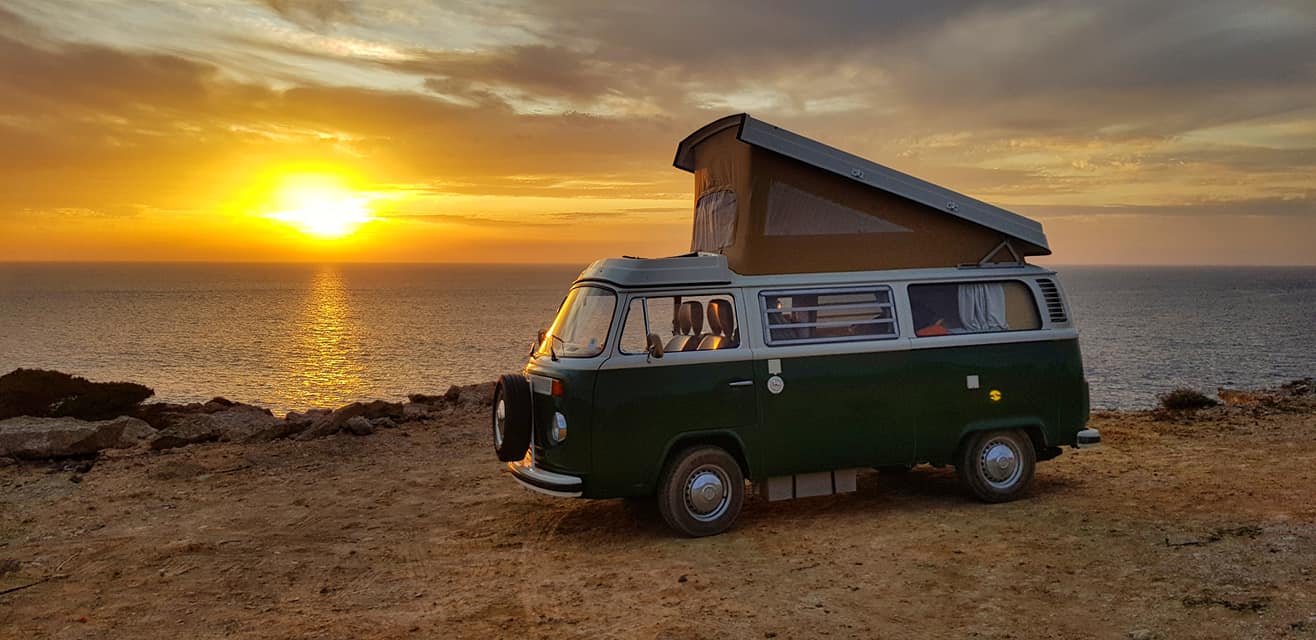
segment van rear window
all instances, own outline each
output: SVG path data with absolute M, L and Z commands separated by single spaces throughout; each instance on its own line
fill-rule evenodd
M 761 294 L 767 344 L 774 345 L 852 341 L 896 338 L 898 334 L 891 290 L 887 286 L 857 289 L 842 289 L 765 292 Z
M 1016 281 L 976 282 L 912 285 L 908 288 L 916 337 L 1040 329 L 1041 323 L 1032 291 L 1024 283 Z

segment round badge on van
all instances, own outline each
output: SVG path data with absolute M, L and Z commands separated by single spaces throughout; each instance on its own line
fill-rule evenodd
M 767 380 L 767 388 L 771 394 L 780 394 L 784 389 L 785 384 L 783 379 L 779 376 L 774 375 Z

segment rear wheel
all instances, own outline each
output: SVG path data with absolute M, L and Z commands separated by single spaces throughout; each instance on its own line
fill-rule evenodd
M 531 438 L 531 418 L 532 402 L 529 384 L 524 376 L 516 374 L 507 374 L 500 377 L 495 389 L 492 413 L 492 426 L 495 452 L 501 461 L 510 462 L 521 460 L 527 452 Z
M 1036 455 L 1031 439 L 1021 430 L 1000 430 L 975 433 L 969 435 L 957 462 L 957 471 L 961 482 L 975 497 L 986 502 L 998 503 L 1016 499 L 1025 494 L 1034 477 Z
M 720 447 L 701 446 L 682 451 L 669 462 L 661 479 L 657 499 L 659 511 L 668 525 L 687 536 L 696 537 L 715 535 L 727 530 L 738 515 L 744 501 L 744 477 L 736 460 Z

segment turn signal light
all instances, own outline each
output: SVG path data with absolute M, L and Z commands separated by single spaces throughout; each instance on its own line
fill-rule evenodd
M 564 394 L 564 388 L 563 383 L 559 380 L 553 378 L 551 385 L 551 395 L 554 397 L 562 397 Z

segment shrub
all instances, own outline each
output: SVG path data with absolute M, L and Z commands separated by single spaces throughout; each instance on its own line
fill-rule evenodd
M 140 384 L 124 382 L 94 383 L 83 378 L 56 371 L 20 368 L 0 377 L 0 419 L 18 416 L 55 417 L 72 417 L 89 420 L 107 419 L 128 413 L 142 401 L 154 394 L 153 390 Z
M 1179 388 L 1157 396 L 1162 408 L 1169 411 L 1190 411 L 1217 406 L 1219 402 L 1195 390 L 1186 388 Z

